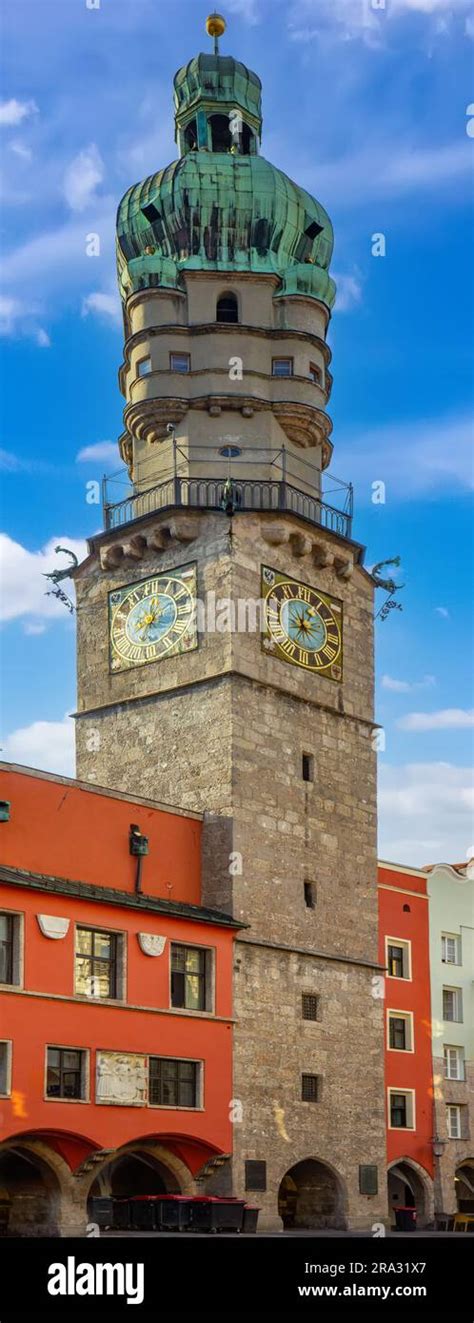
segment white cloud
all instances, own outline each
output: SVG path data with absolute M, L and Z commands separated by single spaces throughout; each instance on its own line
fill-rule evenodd
M 289 11 L 289 29 L 291 39 L 302 42 L 319 40 L 333 31 L 335 36 L 344 41 L 359 39 L 372 48 L 382 47 L 387 21 L 405 18 L 416 13 L 437 18 L 445 12 L 449 18 L 453 13 L 464 13 L 471 5 L 472 0 L 386 0 L 385 5 L 373 6 L 369 0 L 295 0 Z
M 0 607 L 0 618 L 6 621 L 24 617 L 70 620 L 70 616 L 65 607 L 57 598 L 44 595 L 55 586 L 42 576 L 56 569 L 62 569 L 69 564 L 68 558 L 54 552 L 57 545 L 72 549 L 80 561 L 88 554 L 85 541 L 64 536 L 54 537 L 39 551 L 31 552 L 4 533 L 0 533 L 0 559 L 3 586 Z M 60 585 L 72 599 L 74 592 L 72 581 L 66 578 Z
M 0 336 L 4 338 L 16 338 L 26 336 L 33 339 L 40 348 L 49 347 L 51 343 L 50 339 L 45 329 L 37 324 L 38 306 L 26 303 L 12 296 L 0 295 Z
M 0 104 L 0 125 L 9 126 L 15 126 L 19 124 L 26 118 L 39 111 L 36 103 L 32 100 L 26 101 L 20 101 L 14 98 L 5 101 Z
M 12 140 L 8 145 L 9 150 L 11 151 L 21 159 L 29 162 L 32 158 L 32 150 L 20 141 Z
M 50 338 L 48 334 L 44 329 L 40 327 L 36 333 L 35 337 L 37 343 L 39 347 L 46 348 L 51 346 L 51 342 Z
M 434 675 L 425 675 L 421 681 L 413 682 L 394 678 L 387 674 L 383 674 L 381 683 L 383 688 L 390 691 L 398 693 L 407 693 L 420 688 L 431 687 L 436 683 Z
M 257 24 L 260 20 L 260 13 L 258 0 L 226 0 L 225 8 L 227 12 L 242 18 L 243 20 L 251 25 Z
M 453 729 L 462 729 L 474 727 L 474 709 L 468 710 L 451 708 L 439 710 L 429 713 L 418 712 L 408 713 L 397 721 L 398 728 L 406 731 L 417 732 L 424 732 L 432 730 Z
M 333 277 L 336 283 L 337 288 L 336 301 L 334 309 L 335 312 L 346 312 L 351 310 L 359 305 L 362 299 L 362 287 L 360 282 L 356 275 L 346 275 L 334 273 Z
M 46 631 L 46 627 L 44 623 L 31 621 L 32 622 L 27 621 L 23 627 L 23 631 L 25 635 L 32 636 L 41 635 Z
M 35 721 L 31 725 L 17 729 L 3 739 L 2 748 L 2 756 L 4 760 L 14 762 L 60 775 L 75 776 L 75 733 L 73 720 L 66 715 L 62 721 Z
M 435 607 L 435 613 L 439 615 L 441 618 L 448 619 L 450 618 L 450 614 L 447 608 L 440 606 Z
M 103 179 L 104 175 L 104 165 L 97 146 L 93 143 L 88 147 L 83 149 L 72 161 L 66 171 L 64 179 L 64 193 L 71 210 L 80 212 L 86 210 L 95 200 L 96 189 Z
M 473 426 L 471 416 L 461 415 L 459 417 L 437 418 L 413 422 L 403 422 L 353 434 L 348 437 L 340 437 L 338 447 L 338 465 L 341 472 L 346 466 L 358 488 L 358 499 L 371 501 L 372 483 L 383 481 L 386 487 L 386 499 L 408 501 L 424 493 L 428 495 L 441 491 L 446 495 L 451 490 L 474 489 Z
M 458 860 L 464 858 L 471 838 L 474 809 L 474 789 L 471 769 L 443 762 L 408 764 L 396 767 L 380 762 L 379 781 L 379 857 L 414 866 L 420 866 L 440 860 Z
M 106 319 L 111 319 L 115 322 L 121 322 L 121 306 L 119 296 L 114 294 L 110 294 L 105 292 L 95 291 L 84 297 L 82 304 L 82 316 L 85 317 L 90 313 L 94 313 Z
M 119 456 L 118 447 L 116 443 L 108 441 L 102 441 L 82 448 L 76 455 L 76 462 L 115 462 L 119 460 Z

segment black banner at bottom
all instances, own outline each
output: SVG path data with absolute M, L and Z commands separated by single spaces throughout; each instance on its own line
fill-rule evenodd
M 467 1235 L 401 1235 L 381 1239 L 299 1235 L 262 1236 L 163 1234 L 152 1236 L 105 1236 L 87 1239 L 36 1240 L 10 1239 L 1 1241 L 0 1300 L 0 1323 L 104 1323 L 126 1319 L 159 1323 L 292 1323 L 322 1321 L 336 1323 L 410 1321 L 425 1323 L 456 1318 L 456 1323 L 473 1323 L 474 1310 L 469 1301 L 474 1240 Z

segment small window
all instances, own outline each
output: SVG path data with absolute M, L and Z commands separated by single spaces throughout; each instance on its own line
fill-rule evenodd
M 388 1011 L 389 1031 L 389 1049 L 399 1051 L 413 1051 L 413 1034 L 412 1029 L 413 1021 L 411 1013 Z
M 1 912 L 0 917 L 0 984 L 15 986 L 20 985 L 20 948 L 21 926 L 21 916 L 10 912 Z
M 406 941 L 395 939 L 389 939 L 387 943 L 387 956 L 388 976 L 392 978 L 410 979 L 411 975 L 410 962 L 410 943 Z
M 305 904 L 307 908 L 314 909 L 316 906 L 316 893 L 315 884 L 305 880 L 304 885 L 304 894 Z
M 161 218 L 159 211 L 154 203 L 149 203 L 141 208 L 142 213 L 150 224 L 152 224 L 156 221 Z
M 198 1095 L 199 1089 L 199 1063 L 194 1061 L 154 1057 L 149 1058 L 149 1101 L 150 1105 L 162 1106 L 172 1108 L 198 1108 L 200 1104 Z
M 237 297 L 231 293 L 221 295 L 217 302 L 216 313 L 216 321 L 222 323 L 238 323 L 238 304 Z
M 456 935 L 442 934 L 442 962 L 450 964 L 461 965 L 460 936 Z
M 320 1076 L 309 1074 L 302 1074 L 302 1083 L 301 1096 L 303 1101 L 314 1103 L 319 1101 L 320 1093 Z
M 272 358 L 272 375 L 278 377 L 291 377 L 293 374 L 293 358 Z
M 5 1097 L 10 1096 L 11 1086 L 11 1058 L 12 1046 L 11 1041 L 3 1040 L 0 1043 L 0 1096 Z
M 48 1098 L 81 1100 L 85 1098 L 85 1069 L 86 1053 L 82 1050 L 66 1048 L 47 1047 L 47 1072 L 46 1093 Z
M 247 1160 L 245 1163 L 245 1190 L 264 1192 L 267 1187 L 266 1170 L 266 1162 L 258 1160 Z
M 414 1096 L 412 1091 L 408 1090 L 389 1090 L 389 1102 L 390 1128 L 414 1129 Z
M 324 228 L 315 221 L 311 221 L 308 225 L 305 230 L 305 235 L 313 241 L 322 231 Z
M 170 370 L 174 372 L 185 373 L 190 373 L 190 355 L 186 353 L 182 353 L 170 352 Z
M 410 905 L 406 904 L 404 904 L 403 907 L 403 912 L 406 912 L 410 913 L 411 911 Z
M 211 952 L 205 949 L 171 943 L 171 1006 L 175 1008 L 199 1011 L 210 1009 L 212 1004 L 212 990 L 211 983 L 212 959 Z
M 193 151 L 197 150 L 197 128 L 196 119 L 192 119 L 186 127 L 184 135 L 185 152 Z
M 322 380 L 323 380 L 321 368 L 316 364 L 311 362 L 309 366 L 309 374 L 313 382 L 319 385 L 322 385 Z
M 361 1194 L 370 1195 L 374 1195 L 378 1193 L 378 1169 L 376 1165 L 368 1164 L 363 1164 L 359 1166 L 359 1190 Z
M 314 1021 L 318 1021 L 318 1011 L 319 999 L 317 995 L 302 993 L 302 1018 L 305 1020 Z
M 137 361 L 137 373 L 139 377 L 142 377 L 150 374 L 152 370 L 152 366 L 151 357 L 145 357 Z
M 314 778 L 314 756 L 307 753 L 302 753 L 302 779 L 307 782 L 313 782 Z
M 444 1021 L 462 1023 L 463 1019 L 462 1008 L 462 992 L 461 988 L 444 988 L 443 989 L 443 1017 Z
M 225 458 L 236 458 L 241 455 L 242 452 L 240 447 L 233 445 L 228 445 L 220 448 L 219 451 L 219 455 Z
M 104 999 L 116 999 L 119 995 L 117 966 L 119 950 L 118 934 L 78 927 L 76 931 L 75 976 L 75 993 L 81 996 Z
M 451 1080 L 464 1080 L 465 1076 L 464 1071 L 464 1060 L 463 1049 L 459 1047 L 444 1046 L 444 1066 L 445 1078 Z
M 461 1114 L 461 1107 L 458 1105 L 447 1105 L 447 1128 L 449 1139 L 460 1139 L 462 1135 Z
M 211 151 L 221 153 L 230 152 L 233 145 L 233 139 L 230 127 L 229 116 L 222 114 L 214 114 L 209 117 L 209 123 L 211 131 Z

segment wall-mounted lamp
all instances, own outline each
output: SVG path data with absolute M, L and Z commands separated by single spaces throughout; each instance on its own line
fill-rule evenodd
M 129 849 L 131 855 L 137 857 L 137 868 L 135 886 L 135 892 L 140 893 L 142 889 L 142 861 L 144 856 L 148 855 L 149 851 L 149 839 L 141 833 L 141 830 L 137 824 L 131 824 L 129 835 Z
M 431 1142 L 433 1149 L 434 1156 L 437 1158 L 441 1158 L 447 1141 L 439 1138 L 437 1134 L 432 1138 Z

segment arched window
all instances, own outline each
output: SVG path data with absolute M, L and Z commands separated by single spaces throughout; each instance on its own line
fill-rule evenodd
M 211 129 L 211 150 L 214 152 L 229 152 L 233 144 L 233 140 L 230 128 L 228 115 L 215 114 L 211 116 L 209 121 Z
M 238 306 L 237 297 L 231 292 L 226 292 L 220 296 L 217 302 L 216 313 L 216 321 L 227 323 L 238 323 Z
M 185 131 L 184 138 L 185 151 L 186 153 L 197 149 L 197 126 L 196 121 L 194 118 L 187 126 Z

